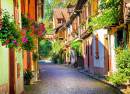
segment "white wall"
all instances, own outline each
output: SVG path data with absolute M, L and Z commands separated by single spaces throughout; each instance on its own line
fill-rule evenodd
M 110 35 L 111 47 L 111 69 L 112 71 L 116 71 L 117 70 L 116 67 L 115 54 L 115 49 L 114 51 L 115 47 L 115 39 L 114 35 Z
M 100 67 L 104 68 L 104 35 L 107 34 L 107 29 L 100 29 L 96 31 L 95 30 L 93 37 L 93 41 L 94 51 L 94 67 Z M 96 56 L 95 52 L 96 52 L 95 38 L 95 35 L 98 34 L 98 39 L 99 39 L 98 43 L 99 53 L 99 59 L 97 59 L 95 58 Z

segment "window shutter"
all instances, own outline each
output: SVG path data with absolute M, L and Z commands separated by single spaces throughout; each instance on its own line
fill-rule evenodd
M 95 40 L 96 50 L 95 54 L 96 52 L 96 59 L 100 58 L 99 57 L 99 53 L 98 40 L 98 34 L 96 34 L 95 36 Z
M 115 37 L 115 48 L 119 47 L 118 46 L 117 39 L 117 32 L 114 33 Z
M 86 46 L 85 44 L 86 50 L 86 55 L 88 50 L 87 48 L 89 47 L 87 46 L 88 44 L 86 40 Z
M 127 50 L 127 32 L 124 28 L 123 30 L 123 45 L 125 50 Z
M 20 63 L 17 63 L 17 78 L 21 77 L 20 76 Z

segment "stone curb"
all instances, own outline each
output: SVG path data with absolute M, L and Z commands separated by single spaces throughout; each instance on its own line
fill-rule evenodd
M 127 94 L 119 90 L 121 89 L 117 87 L 113 87 L 115 86 L 103 80 L 105 79 L 102 78 L 98 78 L 91 75 L 87 74 L 88 73 L 84 71 L 83 73 L 81 70 L 78 70 L 74 68 L 71 69 L 73 69 L 88 76 L 101 82 L 110 86 L 115 89 L 118 93 L 125 94 Z
M 104 78 L 100 78 L 94 77 L 94 76 L 89 74 L 83 70 L 79 70 L 73 67 L 68 66 L 66 65 L 62 65 L 61 63 L 61 67 L 62 66 L 74 69 L 74 70 L 84 74 L 88 76 L 101 82 L 112 87 L 113 88 L 119 93 L 122 94 L 128 94 L 128 93 L 124 91 L 120 91 L 122 90 L 118 87 L 114 87 L 114 85 L 112 83 L 108 82 L 106 82 Z M 122 87 L 121 86 L 121 88 L 122 88 Z

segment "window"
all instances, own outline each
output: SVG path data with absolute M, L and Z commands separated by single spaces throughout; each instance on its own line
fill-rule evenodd
M 58 23 L 61 23 L 61 20 L 58 20 Z
M 117 32 L 115 32 L 115 48 L 121 47 L 121 49 L 127 49 L 127 33 L 125 29 L 121 28 L 120 30 L 119 28 Z

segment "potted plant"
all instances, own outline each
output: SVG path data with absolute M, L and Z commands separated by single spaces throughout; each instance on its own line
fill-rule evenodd
M 77 62 L 76 62 L 73 64 L 76 69 L 77 66 Z
M 26 85 L 30 85 L 30 80 L 35 77 L 34 76 L 32 73 L 34 71 L 32 71 L 25 69 L 26 71 L 24 75 L 24 78 L 26 82 Z

